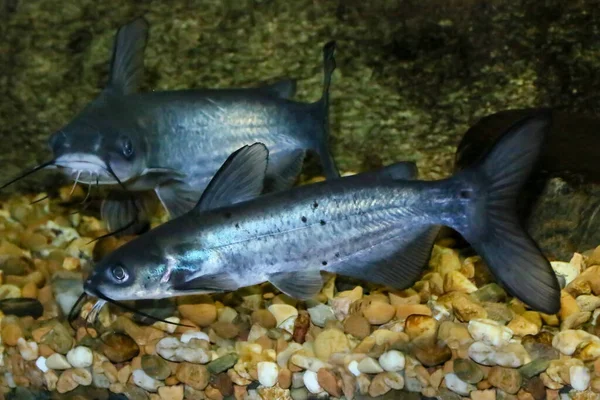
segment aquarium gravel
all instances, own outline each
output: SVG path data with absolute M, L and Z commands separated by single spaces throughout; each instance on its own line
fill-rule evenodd
M 563 285 L 560 313 L 550 316 L 529 310 L 495 283 L 480 258 L 456 249 L 453 240 L 445 238 L 436 243 L 427 269 L 411 289 L 395 291 L 330 275 L 316 299 L 301 303 L 276 291 L 270 283 L 241 289 L 234 293 L 185 297 L 136 306 L 162 319 L 190 327 L 150 321 L 112 307 L 104 307 L 95 322 L 85 322 L 95 300 L 88 299 L 70 325 L 66 317 L 82 291 L 82 280 L 95 261 L 132 237 L 110 237 L 89 243 L 93 239 L 107 232 L 102 222 L 77 210 L 72 204 L 86 196 L 79 186 L 70 197 L 70 188 L 60 189 L 59 194 L 31 204 L 46 194 L 13 196 L 0 204 L 0 313 L 1 322 L 0 385 L 2 398 L 153 399 L 282 399 L 337 398 L 354 399 L 383 396 L 390 399 L 536 399 L 597 399 L 600 391 L 600 326 L 595 324 L 600 310 L 600 246 L 566 260 L 551 261 Z M 163 223 L 164 215 L 158 215 L 152 225 Z

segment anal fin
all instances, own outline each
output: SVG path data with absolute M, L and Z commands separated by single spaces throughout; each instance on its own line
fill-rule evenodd
M 282 273 L 273 274 L 269 275 L 268 279 L 278 290 L 291 297 L 302 300 L 310 299 L 317 295 L 322 288 L 323 282 L 319 269 L 308 269 Z

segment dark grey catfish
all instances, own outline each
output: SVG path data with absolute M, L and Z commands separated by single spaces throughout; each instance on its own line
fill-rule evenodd
M 388 169 L 318 183 L 258 197 L 267 167 L 268 150 L 261 144 L 243 148 L 231 156 L 216 175 L 195 208 L 184 216 L 170 221 L 123 245 L 97 264 L 84 286 L 85 292 L 103 299 L 124 300 L 154 298 L 209 292 L 220 292 L 268 281 L 288 295 L 303 299 L 313 297 L 322 286 L 320 271 L 325 270 L 397 288 L 406 288 L 417 279 L 427 261 L 439 226 L 446 225 L 458 230 L 485 260 L 498 280 L 514 295 L 535 309 L 548 313 L 558 312 L 560 305 L 560 287 L 549 263 L 520 226 L 514 214 L 515 198 L 538 156 L 550 119 L 548 115 L 542 114 L 516 124 L 479 164 L 448 179 L 431 182 L 420 181 L 393 173 Z
M 173 218 L 190 210 L 198 200 L 210 180 L 230 154 L 244 145 L 260 141 L 269 147 L 271 157 L 267 173 L 271 191 L 291 187 L 300 171 L 306 150 L 314 150 L 320 155 L 326 177 L 331 178 L 340 176 L 328 148 L 328 92 L 332 73 L 335 68 L 333 41 L 324 46 L 325 79 L 322 99 L 314 103 L 303 103 L 290 100 L 295 90 L 295 81 L 284 80 L 270 86 L 248 89 L 206 89 L 137 93 L 143 70 L 143 55 L 147 39 L 148 25 L 144 19 L 137 19 L 118 30 L 112 59 L 110 80 L 106 89 L 66 126 L 52 135 L 50 141 L 55 159 L 41 166 L 57 166 L 81 183 L 115 185 L 122 181 L 129 191 L 154 191 Z M 111 229 L 119 228 L 132 221 L 140 206 L 130 197 L 115 192 L 103 203 L 102 214 Z

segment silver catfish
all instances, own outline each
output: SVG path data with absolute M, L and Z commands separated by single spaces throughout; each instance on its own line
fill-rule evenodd
M 268 146 L 271 155 L 267 176 L 270 192 L 291 187 L 300 172 L 306 151 L 313 150 L 319 155 L 327 178 L 336 178 L 339 174 L 328 147 L 328 107 L 331 76 L 335 68 L 334 54 L 335 42 L 327 43 L 323 48 L 325 76 L 322 98 L 313 104 L 289 100 L 295 91 L 295 81 L 283 80 L 268 86 L 238 89 L 198 89 L 139 93 L 138 89 L 142 80 L 144 51 L 148 34 L 148 23 L 141 17 L 120 28 L 117 34 L 112 58 L 110 78 L 107 87 L 69 123 L 50 137 L 54 159 L 30 170 L 7 184 L 45 167 L 59 167 L 77 181 L 88 184 L 110 185 L 116 187 L 102 205 L 102 215 L 111 230 L 120 228 L 133 220 L 136 213 L 143 209 L 143 196 L 134 197 L 120 193 L 121 183 L 130 191 L 145 192 L 154 190 L 172 218 L 177 217 L 192 209 L 211 179 L 230 154 L 244 145 L 261 142 Z
M 245 147 L 231 156 L 216 175 L 195 208 L 184 216 L 165 223 L 120 247 L 97 264 L 83 287 L 87 294 L 106 300 L 125 300 L 167 297 L 200 293 L 229 291 L 267 281 L 288 295 L 301 299 L 312 298 L 322 287 L 321 271 L 329 271 L 400 289 L 410 286 L 419 276 L 430 255 L 430 251 L 440 225 L 450 226 L 460 232 L 483 258 L 496 278 L 515 296 L 536 310 L 552 314 L 560 308 L 560 286 L 550 264 L 518 222 L 514 210 L 516 197 L 537 159 L 551 119 L 549 114 L 540 114 L 522 121 L 512 127 L 479 164 L 444 180 L 426 182 L 391 173 L 388 169 L 341 178 L 256 197 L 261 192 L 268 159 L 267 149 L 261 143 Z

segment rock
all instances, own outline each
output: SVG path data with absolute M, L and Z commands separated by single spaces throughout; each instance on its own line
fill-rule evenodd
M 40 343 L 48 345 L 51 349 L 58 353 L 65 354 L 70 350 L 73 345 L 73 339 L 70 333 L 67 329 L 63 324 L 56 321 L 51 321 L 48 326 L 49 326 L 49 330 L 41 338 Z
M 438 340 L 442 343 L 446 344 L 451 348 L 457 348 L 462 345 L 473 342 L 473 340 L 466 326 L 463 324 L 450 321 L 445 321 L 440 324 L 438 331 Z
M 484 373 L 478 365 L 472 361 L 468 359 L 462 359 L 458 358 L 453 361 L 453 370 L 455 375 L 461 380 L 467 383 L 476 384 L 481 381 L 484 377 Z
M 530 359 L 526 351 L 522 345 L 515 342 L 507 344 L 497 348 L 488 345 L 482 342 L 475 342 L 468 348 L 468 356 L 474 361 L 480 364 L 491 366 L 497 365 L 507 367 L 517 368 L 530 361 Z
M 67 360 L 67 358 L 61 354 L 57 353 L 54 354 L 47 358 L 46 362 L 46 366 L 51 369 L 58 370 L 64 370 L 68 369 L 72 367 Z
M 513 319 L 514 313 L 505 303 L 493 303 L 487 302 L 482 304 L 487 313 L 487 319 L 492 320 L 501 324 L 504 325 Z
M 561 324 L 560 329 L 563 330 L 575 329 L 579 327 L 585 323 L 591 318 L 592 314 L 591 312 L 577 312 L 572 314 L 565 318 Z
M 273 315 L 269 310 L 264 309 L 260 309 L 254 311 L 251 316 L 253 323 L 258 324 L 264 328 L 269 329 L 275 328 L 277 324 L 277 321 Z
M 93 355 L 92 351 L 88 348 L 84 346 L 77 346 L 69 351 L 66 356 L 68 361 L 73 367 L 78 368 L 83 368 L 91 366 L 93 361 Z
M 479 289 L 470 280 L 459 271 L 451 271 L 444 276 L 444 280 L 443 287 L 444 292 L 452 292 L 454 291 L 466 293 L 472 293 L 477 291 Z
M 576 298 L 577 304 L 582 312 L 592 312 L 598 308 L 600 308 L 600 297 L 592 295 L 581 295 Z
M 341 397 L 342 393 L 341 388 L 337 383 L 337 379 L 335 375 L 330 371 L 324 368 L 320 368 L 317 373 L 317 382 L 327 393 L 333 397 L 337 398 Z
M 155 347 L 156 351 L 159 355 L 167 360 L 177 362 L 185 361 L 195 363 L 206 364 L 211 358 L 205 347 L 205 340 L 192 339 L 187 343 L 183 343 L 174 337 L 165 337 L 158 342 Z
M 458 297 L 452 301 L 452 306 L 456 316 L 463 322 L 468 322 L 474 319 L 483 319 L 487 317 L 487 313 L 483 307 L 477 304 L 466 297 Z
M 145 374 L 152 378 L 156 380 L 164 380 L 171 375 L 171 369 L 168 364 L 165 360 L 157 356 L 153 355 L 144 355 L 141 359 L 141 365 L 143 370 Z
M 214 322 L 211 326 L 215 333 L 222 338 L 227 339 L 232 339 L 236 337 L 239 333 L 239 328 L 234 324 L 230 322 Z
M 570 366 L 569 373 L 570 383 L 573 389 L 580 391 L 586 390 L 589 386 L 591 378 L 589 371 L 585 366 L 578 365 Z
M 411 315 L 406 318 L 404 326 L 404 331 L 409 337 L 413 341 L 419 338 L 424 339 L 428 341 L 433 341 L 436 337 L 438 325 L 436 319 L 431 316 L 417 315 Z
M 512 338 L 513 333 L 511 329 L 500 324 L 498 322 L 487 319 L 476 319 L 470 321 L 468 327 L 469 332 L 475 341 L 480 341 L 489 345 L 498 346 L 505 344 Z
M 394 372 L 403 370 L 405 366 L 405 357 L 403 353 L 399 351 L 395 350 L 391 350 L 382 354 L 379 358 L 379 363 L 384 370 L 387 371 Z
M 370 374 L 374 374 L 379 373 L 384 371 L 383 369 L 378 362 L 374 359 L 370 357 L 366 357 L 359 361 L 357 368 L 361 373 Z
M 336 320 L 333 310 L 330 306 L 323 304 L 318 305 L 307 309 L 308 313 L 309 313 L 311 322 L 316 325 L 320 327 L 324 327 L 327 320 Z
M 294 307 L 290 305 L 286 304 L 273 304 L 267 308 L 276 320 L 276 326 L 280 328 L 285 329 L 289 332 L 292 332 L 295 319 L 298 315 L 298 310 Z
M 521 386 L 522 380 L 521 376 L 517 370 L 496 366 L 490 369 L 487 379 L 489 383 L 498 388 L 508 393 L 512 394 L 516 394 Z
M 70 311 L 83 291 L 83 280 L 80 273 L 69 272 L 65 271 L 65 273 L 55 274 L 52 280 L 51 286 L 54 297 L 64 315 L 68 315 Z
M 517 336 L 536 335 L 540 331 L 541 325 L 541 318 L 540 321 L 540 326 L 521 315 L 515 315 L 511 321 L 506 327 L 511 330 L 513 334 Z
M 362 316 L 358 314 L 353 314 L 344 319 L 344 331 L 349 334 L 359 339 L 363 339 L 369 335 L 371 331 L 371 327 L 368 320 Z
M 278 378 L 278 382 L 279 386 L 280 387 L 284 389 L 289 389 L 291 385 L 292 381 L 292 375 L 291 371 L 287 368 L 283 368 L 279 370 Z
M 600 265 L 595 265 L 586 269 L 569 284 L 565 289 L 568 293 L 575 297 L 585 294 L 589 294 L 600 295 Z
M 217 317 L 217 310 L 215 304 L 178 304 L 178 310 L 182 317 L 187 319 L 191 321 L 195 324 L 202 327 L 206 327 L 210 325 L 216 321 Z
M 452 352 L 448 346 L 443 344 L 432 344 L 425 345 L 416 345 L 413 350 L 415 356 L 424 366 L 428 367 L 432 367 L 443 363 L 449 360 L 452 356 Z
M 0 300 L 3 300 L 15 298 L 20 298 L 21 296 L 21 290 L 18 286 L 10 284 L 3 284 L 5 285 L 0 285 Z
M 372 380 L 369 386 L 368 392 L 369 396 L 373 397 L 377 397 L 382 396 L 389 392 L 392 388 L 386 383 L 384 375 L 378 373 Z
M 61 394 L 69 392 L 75 389 L 79 384 L 73 379 L 73 375 L 72 370 L 67 370 L 61 374 L 56 384 L 56 390 Z
M 458 376 L 453 373 L 445 374 L 445 383 L 447 388 L 453 392 L 458 394 L 462 396 L 468 396 L 471 391 L 475 390 L 475 387 L 459 379 Z
M 317 358 L 305 356 L 301 354 L 295 354 L 290 357 L 290 362 L 295 365 L 303 369 L 309 370 L 315 372 L 322 368 L 328 368 L 332 367 L 329 364 L 325 363 Z
M 128 361 L 135 357 L 139 354 L 139 347 L 132 338 L 125 334 L 114 332 L 108 332 L 102 336 L 101 345 L 100 343 L 99 351 L 107 357 L 111 362 L 120 363 Z
M 372 301 L 363 311 L 363 315 L 371 325 L 380 325 L 384 324 L 388 322 L 395 316 L 396 312 L 395 307 L 390 304 L 377 301 Z
M 147 375 L 143 370 L 139 369 L 135 369 L 132 374 L 132 379 L 135 384 L 140 387 L 150 392 L 157 392 L 158 388 L 164 385 L 163 383 Z
M 39 301 L 34 298 L 10 298 L 8 299 L 0 300 L 0 311 L 6 315 L 14 315 L 20 317 L 30 316 L 36 319 L 43 315 L 44 310 L 42 305 Z
M 208 369 L 202 365 L 193 364 L 186 362 L 182 362 L 177 368 L 176 372 L 176 376 L 179 381 L 185 384 L 190 386 L 195 389 L 200 390 L 204 390 L 208 384 L 210 376 Z
M 558 350 L 563 354 L 568 355 L 572 355 L 575 351 L 582 343 L 587 342 L 591 342 L 600 344 L 600 339 L 597 337 L 582 330 L 566 330 L 555 335 L 552 341 L 552 346 Z
M 21 327 L 15 323 L 7 323 L 2 328 L 0 337 L 1 337 L 4 344 L 8 346 L 16 346 L 20 338 L 23 338 L 23 333 Z
M 572 358 L 564 358 L 557 360 L 552 360 L 548 368 L 545 372 L 551 380 L 561 385 L 566 385 L 570 383 L 570 371 L 571 367 L 576 366 L 584 366 L 584 363 L 580 360 Z M 539 376 L 543 379 L 543 373 Z M 545 381 L 546 387 L 553 388 L 548 386 Z
M 396 317 L 399 319 L 404 319 L 411 315 L 415 314 L 420 315 L 427 315 L 432 316 L 432 311 L 428 306 L 424 304 L 400 304 L 396 306 Z
M 307 311 L 302 310 L 295 319 L 292 332 L 292 339 L 293 341 L 301 344 L 305 342 L 306 335 L 310 326 L 310 317 Z M 288 321 L 292 321 L 291 317 Z
M 36 366 L 44 373 L 48 372 L 49 370 L 49 369 L 46 364 L 47 359 L 45 358 L 47 357 L 40 356 L 36 361 Z
M 341 330 L 335 329 L 325 329 L 317 336 L 314 342 L 314 347 L 315 355 L 322 360 L 328 360 L 331 354 L 336 353 L 345 352 L 349 350 L 349 343 L 347 338 Z
M 258 362 L 257 366 L 258 378 L 260 384 L 266 387 L 270 387 L 274 386 L 277 382 L 279 371 L 278 365 L 273 362 Z
M 519 370 L 524 379 L 530 379 L 540 374 L 545 371 L 548 367 L 550 363 L 550 359 L 538 358 L 533 358 L 533 361 L 520 367 Z
M 577 350 L 574 354 L 575 357 L 584 361 L 592 361 L 598 359 L 600 356 L 600 344 L 598 343 L 592 342 Z
M 277 354 L 277 362 L 280 368 L 286 368 L 288 364 L 289 359 L 294 353 L 299 351 L 303 349 L 301 344 L 291 342 L 285 349 L 281 351 Z
M 504 302 L 507 296 L 505 291 L 502 287 L 495 283 L 490 283 L 483 286 L 474 292 L 471 293 L 471 297 L 477 301 L 481 303 L 488 302 L 497 303 Z
M 19 350 L 21 357 L 26 361 L 31 361 L 36 360 L 39 356 L 39 351 L 37 343 L 33 341 L 26 341 L 22 338 L 17 339 L 17 346 Z
M 189 343 L 191 339 L 195 339 L 204 340 L 207 342 L 210 342 L 209 336 L 205 333 L 201 331 L 198 331 L 191 330 L 184 332 L 181 336 L 180 341 L 183 343 Z
M 184 389 L 183 385 L 175 385 L 173 386 L 162 386 L 158 388 L 158 393 L 161 399 L 162 400 L 184 400 Z
M 305 387 L 312 393 L 317 394 L 323 392 L 323 388 L 319 385 L 318 380 L 318 376 L 316 372 L 310 371 L 308 370 L 304 372 L 303 379 Z
M 225 355 L 214 360 L 207 364 L 207 368 L 209 372 L 213 374 L 217 374 L 225 371 L 234 366 L 238 360 L 238 355 L 234 353 L 230 353 Z

